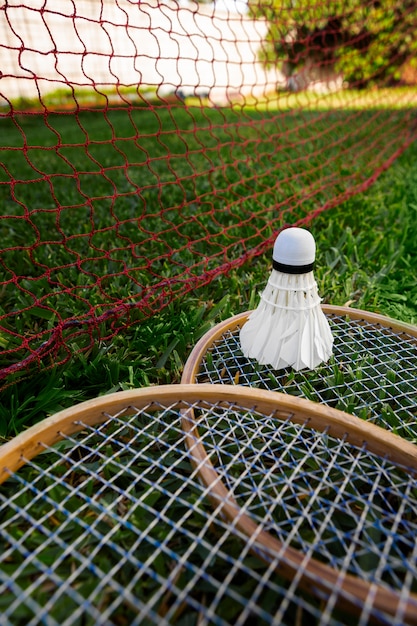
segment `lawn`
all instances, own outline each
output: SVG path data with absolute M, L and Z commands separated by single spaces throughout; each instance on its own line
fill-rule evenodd
M 179 381 L 184 362 L 193 344 L 213 323 L 254 306 L 270 271 L 270 239 L 283 224 L 306 220 L 318 243 L 316 275 L 324 301 L 377 311 L 411 323 L 417 321 L 417 290 L 414 277 L 417 197 L 416 146 L 412 145 L 387 168 L 393 155 L 410 140 L 403 129 L 412 124 L 414 110 L 409 105 L 385 108 L 363 100 L 360 108 L 339 109 L 334 100 L 327 110 L 307 108 L 238 107 L 228 110 L 196 106 L 150 107 L 22 115 L 0 118 L 2 140 L 0 178 L 2 266 L 0 313 L 4 315 L 0 340 L 4 351 L 0 361 L 3 368 L 27 356 L 27 340 L 32 351 L 39 348 L 59 322 L 77 318 L 79 326 L 66 328 L 66 347 L 52 358 L 69 361 L 57 367 L 48 356 L 41 363 L 50 367 L 46 376 L 35 367 L 10 375 L 0 410 L 0 433 L 4 438 L 72 402 L 119 389 Z M 98 331 L 89 324 L 94 317 L 103 320 Z M 123 331 L 112 337 L 112 321 Z M 373 175 L 387 169 L 367 190 Z M 121 315 L 114 321 L 113 312 L 121 306 Z M 83 323 L 89 332 L 79 332 Z
M 285 223 L 307 222 L 317 241 L 316 280 L 325 303 L 368 309 L 417 325 L 417 285 L 415 279 L 417 227 L 417 146 L 402 132 L 414 114 L 413 109 L 279 110 L 249 108 L 225 110 L 181 106 L 176 108 L 80 112 L 76 115 L 20 115 L 13 120 L 1 118 L 3 145 L 0 168 L 2 289 L 0 302 L 2 321 L 0 367 L 7 367 L 49 337 L 58 323 L 68 321 L 65 347 L 55 354 L 65 362 L 54 366 L 51 354 L 9 376 L 0 405 L 0 437 L 6 439 L 61 408 L 102 394 L 144 386 L 179 382 L 185 361 L 197 340 L 215 323 L 255 306 L 271 270 L 271 237 Z M 212 525 L 212 509 L 197 481 L 185 482 L 191 471 L 179 445 L 173 445 L 167 430 L 162 437 L 157 425 L 146 433 L 150 441 L 137 439 L 138 455 L 131 467 L 144 469 L 142 479 L 128 480 L 135 506 L 141 503 L 132 521 L 142 539 L 150 528 L 161 546 L 173 529 L 160 523 L 159 513 L 169 509 L 170 520 L 182 519 L 183 489 L 187 484 L 191 515 L 179 530 L 193 528 L 200 542 L 204 524 L 210 519 L 210 540 L 216 548 L 216 559 L 209 562 L 214 581 L 225 579 L 230 593 L 220 607 L 231 624 L 240 610 L 239 598 L 257 597 L 265 568 L 253 555 L 241 554 L 243 544 L 221 520 Z M 57 528 L 67 530 L 61 515 L 66 486 L 52 475 L 46 500 L 24 491 L 18 498 L 27 501 L 36 520 L 46 518 L 48 537 L 29 532 L 27 518 L 6 528 L 46 567 L 57 562 L 66 580 L 71 563 L 92 549 L 100 572 L 113 571 L 106 550 L 95 553 L 95 542 L 78 544 L 70 527 L 68 548 L 54 545 Z M 73 614 L 73 602 L 59 595 L 62 585 L 45 584 L 36 589 L 33 570 L 23 568 L 19 551 L 6 557 L 2 570 L 47 607 L 50 593 L 59 593 L 49 617 L 60 622 Z M 73 586 L 82 598 L 100 591 L 100 608 L 114 600 L 107 589 L 101 594 L 106 575 L 94 582 L 87 568 Z M 132 569 L 121 567 L 116 583 L 128 587 L 140 570 L 140 563 L 156 554 L 152 535 Z M 101 458 L 91 455 L 94 480 L 86 483 L 89 499 L 101 471 L 115 472 L 107 438 Z M 102 511 L 96 516 L 77 502 L 69 504 L 86 515 L 85 526 L 95 528 L 104 510 L 102 542 L 107 544 L 107 512 L 110 502 L 96 497 Z M 259 597 L 266 624 L 284 586 L 277 576 L 272 578 L 274 592 Z M 158 602 L 151 580 L 135 585 L 139 600 Z M 78 455 L 66 456 L 68 442 L 61 442 L 55 450 L 65 458 L 57 464 L 66 473 L 70 457 L 78 465 Z M 173 560 L 160 554 L 152 565 L 165 578 Z M 4 484 L 4 502 L 16 500 L 18 487 L 14 478 Z M 214 591 L 209 586 L 192 590 L 205 607 Z M 124 527 L 111 528 L 112 540 L 125 546 Z M 180 534 L 168 545 L 181 553 L 188 539 Z M 20 599 L 8 590 L 1 597 L 5 610 Z M 16 607 L 23 622 L 33 616 L 25 602 Z M 171 590 L 159 605 L 158 614 L 164 615 L 171 601 Z M 86 482 L 84 466 L 80 477 L 70 472 L 70 482 Z M 191 623 L 183 604 L 177 623 Z M 174 583 L 182 589 L 188 581 L 182 574 Z M 239 563 L 242 570 L 230 581 L 230 571 Z M 49 465 L 49 455 L 39 455 L 41 467 Z M 24 468 L 30 484 L 34 467 Z M 113 438 L 118 463 L 123 458 Z M 158 295 L 172 281 L 164 299 Z M 101 317 L 101 324 L 90 323 L 94 316 Z M 298 624 L 303 612 L 297 611 Z

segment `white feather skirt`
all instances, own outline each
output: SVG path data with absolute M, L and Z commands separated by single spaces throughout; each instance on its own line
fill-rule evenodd
M 263 292 L 257 309 L 252 312 L 240 332 L 241 350 L 246 357 L 255 359 L 259 364 L 267 364 L 278 370 L 289 367 L 296 370 L 313 369 L 330 358 L 332 352 L 333 338 L 328 321 L 321 308 L 317 287 L 313 272 L 292 275 L 273 270 Z

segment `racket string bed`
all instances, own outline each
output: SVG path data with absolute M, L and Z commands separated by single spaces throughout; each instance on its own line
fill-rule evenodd
M 275 428 L 269 416 L 265 417 L 252 410 L 238 419 L 233 415 L 231 426 L 225 425 L 224 415 L 207 424 L 199 417 L 199 435 L 212 462 L 215 455 L 216 469 L 232 496 L 239 502 L 240 510 L 250 515 L 260 526 L 276 535 L 283 544 L 295 545 L 304 552 L 310 551 L 309 541 L 300 543 L 300 539 L 313 533 L 316 553 L 333 566 L 340 568 L 347 562 L 354 574 L 379 583 L 383 581 L 383 574 L 394 578 L 393 582 L 400 586 L 403 582 L 397 576 L 396 571 L 410 571 L 417 580 L 417 563 L 407 560 L 403 551 L 413 551 L 417 535 L 417 506 L 413 496 L 417 488 L 416 478 L 388 461 L 370 453 L 365 446 L 361 449 L 354 448 L 343 441 L 286 420 Z M 389 550 L 390 562 L 383 567 L 386 550 Z M 339 555 L 332 554 L 331 547 L 337 545 Z M 364 568 L 368 561 L 370 571 Z M 379 562 L 375 570 L 373 561 Z
M 145 540 L 165 558 L 175 557 L 168 548 L 171 537 L 177 532 L 177 528 L 167 516 L 167 511 L 175 500 L 177 507 L 181 498 L 181 489 L 174 492 L 164 487 L 164 481 L 175 478 L 175 464 L 163 465 L 163 454 L 151 459 L 141 452 L 138 460 L 134 454 L 127 465 L 121 465 L 116 456 L 109 454 L 108 448 L 115 440 L 111 434 L 106 434 L 104 440 L 90 448 L 85 438 L 78 453 L 85 456 L 85 462 L 74 461 L 66 456 L 60 457 L 57 465 L 70 463 L 70 468 L 58 480 L 60 485 L 69 484 L 68 499 L 81 497 L 81 505 L 77 504 L 75 516 L 68 514 L 68 500 L 64 495 L 58 503 L 48 496 L 48 489 L 42 488 L 40 497 L 49 508 L 39 520 L 28 519 L 34 528 L 41 528 L 46 537 L 41 549 L 46 549 L 55 543 L 64 550 L 61 561 L 70 555 L 80 562 L 80 567 L 71 575 L 74 580 L 85 567 L 91 569 L 91 565 L 77 549 L 77 541 L 66 547 L 57 534 L 51 533 L 49 528 L 45 527 L 45 520 L 60 513 L 67 517 L 60 525 L 60 534 L 71 521 L 81 526 L 81 530 L 91 536 L 93 541 L 97 541 L 97 548 L 90 552 L 90 559 L 94 559 L 100 549 L 109 548 L 118 556 L 117 572 L 121 571 L 125 562 L 131 564 L 140 572 L 159 578 L 156 570 L 134 556 L 139 544 Z M 119 510 L 122 500 L 129 503 L 129 517 L 133 516 L 138 503 L 132 492 L 134 486 L 139 480 L 158 492 L 167 499 L 162 510 L 156 511 L 139 497 L 141 516 L 145 512 L 153 517 L 146 529 L 126 521 Z M 95 595 L 101 592 L 108 584 L 126 600 L 129 596 L 129 588 L 121 587 L 116 578 L 100 570 L 93 572 L 98 579 Z M 112 536 L 119 527 L 123 527 L 137 536 L 129 552 L 122 550 L 119 544 L 112 541 Z M 163 542 L 156 541 L 150 532 L 161 523 L 167 524 L 170 528 Z M 71 476 L 81 464 L 84 477 L 79 486 L 82 490 L 74 492 Z M 129 468 L 137 461 L 153 461 L 140 475 Z M 86 479 L 94 481 L 94 497 L 85 494 Z M 132 482 L 122 490 L 115 482 L 119 476 Z M 115 498 L 113 502 L 100 500 L 110 487 Z M 35 496 L 34 504 L 36 504 L 38 490 L 33 483 L 28 484 L 23 483 Z M 102 475 L 110 466 L 115 473 L 111 480 Z M 90 429 L 83 427 L 91 431 L 87 439 L 94 437 L 104 428 Z M 100 473 L 85 466 L 89 462 L 95 465 L 100 464 Z M 152 476 L 156 465 L 160 471 L 158 484 Z M 81 516 L 83 509 L 87 512 L 88 522 L 83 522 Z M 40 478 L 49 476 L 50 469 L 41 471 Z M 51 489 L 56 489 L 57 476 L 55 473 Z M 111 524 L 106 532 L 99 528 L 104 524 Z M 147 447 L 155 446 L 153 435 Z M 70 437 L 66 440 L 73 445 L 77 442 Z M 147 560 L 152 562 L 157 558 L 152 554 Z M 133 595 L 130 599 L 133 605 L 138 604 Z M 99 451 L 104 446 L 107 450 L 105 455 Z M 37 468 L 35 464 L 28 462 L 28 467 Z M 124 444 L 122 440 L 117 447 L 121 449 Z M 59 598 L 55 597 L 51 601 L 51 606 Z M 185 567 L 180 560 L 178 568 Z M 142 609 L 148 611 L 148 607 L 144 604 Z M 194 511 L 189 508 L 188 517 Z M 79 541 L 86 540 L 82 534 Z M 172 450 L 172 446 L 168 446 L 168 451 Z M 200 542 L 204 546 L 204 538 Z M 183 524 L 184 518 L 178 523 Z M 182 475 L 176 476 L 182 480 Z M 187 500 L 183 506 L 188 506 Z M 187 535 L 186 529 L 182 532 Z
M 294 425 L 290 419 L 278 425 L 271 420 L 271 416 L 258 415 L 253 407 L 245 417 L 233 415 L 232 424 L 224 426 L 224 416 L 215 422 L 206 423 L 203 413 L 197 417 L 199 437 L 203 442 L 208 457 L 215 466 L 230 494 L 239 502 L 239 514 L 247 514 L 266 530 L 277 535 L 283 545 L 295 545 L 307 555 L 321 558 L 339 570 L 342 579 L 346 571 L 378 585 L 391 585 L 404 591 L 404 578 L 415 581 L 408 589 L 416 589 L 417 571 L 415 555 L 417 530 L 416 483 L 415 476 L 398 468 L 386 459 L 370 453 L 365 444 L 358 449 L 347 445 L 343 439 L 335 440 L 325 432 L 317 433 L 302 425 Z M 307 524 L 307 534 L 314 532 L 314 541 L 298 542 L 306 533 Z M 399 623 L 403 623 L 402 610 L 399 606 L 398 611 Z M 362 613 L 361 623 L 367 623 L 369 615 Z M 372 596 L 365 606 L 372 613 Z M 329 546 L 337 547 L 339 554 L 332 554 Z M 305 497 L 308 506 L 299 506 Z M 291 503 L 295 499 L 299 500 L 296 507 Z
M 78 496 L 73 490 L 71 475 L 82 465 L 83 480 L 78 485 L 83 488 L 79 493 L 83 502 L 77 509 L 75 519 L 85 532 L 98 542 L 98 548 L 111 547 L 122 561 L 132 560 L 133 565 L 140 571 L 147 571 L 146 563 L 140 563 L 134 556 L 136 546 L 134 542 L 130 553 L 126 554 L 118 545 L 111 542 L 112 529 L 123 525 L 135 534 L 139 531 L 140 539 L 143 539 L 143 529 L 137 529 L 135 525 L 127 523 L 119 516 L 119 509 L 123 499 L 125 508 L 127 500 L 132 505 L 132 498 L 128 496 L 138 479 L 137 473 L 128 469 L 135 461 L 135 455 L 130 461 L 128 465 L 122 467 L 114 456 L 100 454 L 100 448 L 107 447 L 116 440 L 110 435 L 90 449 L 85 439 L 79 450 L 80 457 L 85 456 L 82 463 L 66 456 L 60 457 L 57 462 L 58 465 L 70 463 L 70 469 L 60 477 L 54 475 L 54 481 L 58 478 L 59 484 L 64 485 L 66 479 L 71 487 L 69 491 L 69 496 L 72 500 Z M 44 523 L 48 518 L 59 513 L 67 514 L 66 498 L 57 503 L 48 498 L 48 490 L 41 489 L 42 499 L 52 508 L 39 520 L 28 519 L 34 528 L 40 527 L 49 537 L 46 542 L 53 543 L 55 539 L 55 535 L 45 528 Z M 77 542 L 73 541 L 68 551 L 79 560 L 81 570 L 85 565 L 81 552 L 76 552 Z M 100 503 L 100 497 L 105 497 L 105 491 L 110 487 L 116 497 L 113 503 Z M 132 481 L 128 487 L 122 490 L 115 484 L 118 474 Z M 114 466 L 113 471 L 117 470 L 112 481 L 106 480 L 102 473 L 111 462 Z M 101 591 L 101 587 L 107 583 L 108 575 L 99 570 L 96 591 Z M 87 496 L 84 491 L 87 480 L 93 480 L 95 489 L 94 497 Z M 124 599 L 128 597 L 129 589 L 123 589 L 114 578 L 111 583 Z M 101 464 L 101 472 L 97 473 L 94 469 L 86 468 L 85 464 L 89 462 L 97 465 L 99 456 Z M 108 520 L 112 523 L 107 533 L 97 530 L 97 526 Z M 84 524 L 79 517 L 83 509 L 87 510 L 90 520 Z M 69 514 L 66 520 L 60 523 L 60 533 L 67 523 L 71 523 L 73 517 Z M 37 493 L 36 485 L 31 482 L 25 487 L 35 494 Z M 146 482 L 146 474 L 152 472 L 152 464 L 139 478 Z M 145 511 L 154 513 L 153 509 L 142 502 L 142 507 Z M 90 429 L 89 439 L 97 435 L 99 431 L 95 429 Z M 46 471 L 42 470 L 40 474 L 41 478 L 49 475 L 50 468 Z M 166 474 L 172 472 L 164 467 L 161 482 Z M 157 523 L 163 516 L 163 512 L 158 511 Z M 27 466 L 36 469 L 37 465 L 28 462 Z M 171 498 L 175 498 L 173 494 L 162 489 L 162 493 L 168 493 Z M 66 442 L 75 444 L 75 440 L 69 437 Z M 162 463 L 160 457 L 158 461 L 152 460 L 161 467 Z M 95 556 L 97 549 L 90 553 L 90 558 Z M 151 479 L 148 484 L 155 487 L 155 483 Z M 153 546 L 156 550 L 159 546 L 151 541 Z M 154 570 L 150 569 L 148 573 L 156 575 Z M 147 446 L 154 446 L 153 439 Z M 119 449 L 124 445 L 120 442 Z M 131 508 L 130 515 L 135 511 Z M 151 525 L 155 525 L 155 520 Z
M 2 578 L 0 590 L 3 612 L 0 620 L 1 624 L 14 624 L 23 620 L 28 624 L 104 624 L 119 623 L 115 615 L 128 615 L 131 623 L 181 623 L 181 612 L 187 610 L 207 624 L 245 624 L 248 619 L 258 619 L 260 623 L 276 623 L 264 596 L 288 597 L 281 584 L 275 583 L 273 571 L 264 574 L 262 565 L 250 553 L 250 545 L 243 541 L 236 553 L 236 532 L 206 504 L 206 489 L 199 484 L 192 472 L 185 452 L 179 412 L 164 408 L 162 414 L 137 411 L 133 417 L 109 416 L 109 421 L 94 427 L 79 423 L 83 435 L 67 435 L 52 448 L 44 445 L 44 454 L 26 462 L 24 471 L 13 473 L 6 492 L 1 495 L 0 515 L 2 551 Z M 255 591 L 244 594 L 235 580 L 250 582 Z M 319 620 L 319 611 L 306 601 L 304 610 Z M 175 505 L 182 517 L 171 519 L 169 510 Z M 227 570 L 224 580 L 218 577 L 216 569 Z M 229 554 L 227 543 L 233 543 L 234 555 Z M 200 594 L 195 592 L 202 586 L 208 590 Z M 124 547 L 125 534 L 130 547 Z
M 417 442 L 417 335 L 362 319 L 350 319 L 347 314 L 329 313 L 327 315 L 334 338 L 333 355 L 327 364 L 323 364 L 311 371 L 275 370 L 267 365 L 261 365 L 243 356 L 238 333 L 245 320 L 228 328 L 225 323 L 223 333 L 205 346 L 205 350 L 195 356 L 199 366 L 193 376 L 184 375 L 182 382 L 236 384 L 277 391 L 303 397 L 360 416 L 396 433 L 411 441 Z
M 94 625 L 153 624 L 248 626 L 252 623 L 263 624 L 338 626 L 347 622 L 341 600 L 357 607 L 348 624 L 366 624 L 377 617 L 381 623 L 401 625 L 412 595 L 416 590 L 417 487 L 415 477 L 385 458 L 369 452 L 365 446 L 354 448 L 342 438 L 312 428 L 309 420 L 297 421 L 293 412 L 275 406 L 277 394 L 269 394 L 270 409 L 239 401 L 239 389 L 226 390 L 236 399 L 193 399 L 204 386 L 196 385 L 174 401 L 157 401 L 142 405 L 130 403 L 121 411 L 105 411 L 95 424 L 76 417 L 54 442 L 38 444 L 40 454 L 28 456 L 0 487 L 0 624 Z M 345 577 L 353 575 L 385 589 L 397 589 L 401 601 L 390 614 L 375 609 L 372 593 L 360 601 L 345 586 Z M 336 575 L 329 583 L 309 568 L 315 558 L 333 568 Z M 285 572 L 294 565 L 287 549 L 300 551 L 299 567 L 290 578 Z M 265 534 L 281 542 L 271 550 L 260 541 Z M 210 465 L 215 488 L 201 474 Z M 243 523 L 247 517 L 255 522 L 249 534 Z M 199 462 L 194 454 L 203 446 L 205 453 Z M 209 393 L 215 395 L 216 386 L 210 385 Z

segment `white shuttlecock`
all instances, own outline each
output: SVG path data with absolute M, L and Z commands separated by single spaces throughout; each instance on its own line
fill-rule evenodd
M 275 242 L 273 252 L 273 268 L 257 309 L 252 312 L 240 332 L 241 349 L 246 357 L 255 359 L 258 363 L 272 366 L 275 370 L 291 367 L 296 370 L 313 369 L 323 362 L 327 361 L 332 354 L 333 338 L 328 322 L 321 308 L 321 302 L 313 272 L 316 247 L 314 238 L 310 232 L 302 228 L 293 227 L 284 230 L 279 234 Z

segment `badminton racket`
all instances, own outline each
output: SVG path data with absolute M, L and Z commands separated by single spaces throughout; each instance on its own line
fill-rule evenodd
M 306 398 L 356 415 L 392 431 L 413 442 L 417 442 L 417 327 L 400 322 L 375 313 L 344 307 L 323 305 L 322 308 L 329 322 L 334 339 L 333 355 L 328 362 L 314 369 L 295 372 L 290 369 L 278 371 L 267 365 L 259 365 L 255 360 L 244 357 L 240 348 L 239 332 L 249 316 L 248 312 L 239 314 L 220 323 L 203 336 L 195 346 L 185 365 L 181 383 L 214 383 L 237 384 L 273 390 Z
M 238 386 L 197 384 L 146 388 L 104 396 L 63 411 L 24 432 L 0 448 L 0 595 L 2 624 L 250 624 L 330 624 L 379 622 L 399 625 L 417 622 L 417 515 L 417 447 L 397 436 L 348 414 L 288 395 Z

